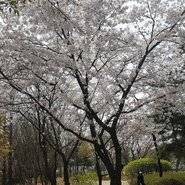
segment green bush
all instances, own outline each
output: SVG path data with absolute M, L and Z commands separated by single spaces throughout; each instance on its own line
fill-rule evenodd
M 158 170 L 158 164 L 156 159 L 148 158 L 142 158 L 144 159 L 139 159 L 131 162 L 126 165 L 125 168 L 125 174 L 130 177 L 132 177 L 136 176 L 139 170 L 140 170 L 145 174 L 147 174 L 151 172 L 157 172 Z M 169 162 L 165 160 L 161 160 L 162 168 L 163 171 L 168 171 L 172 169 L 172 164 Z
M 91 172 L 87 173 L 81 172 L 76 172 L 74 175 L 74 179 L 78 181 L 79 182 L 80 182 L 79 184 L 87 185 L 91 185 L 92 184 L 96 181 L 98 181 L 98 177 L 96 172 Z
M 184 185 L 185 183 L 185 172 L 164 172 L 163 175 L 163 177 L 159 177 L 159 174 L 158 173 L 148 174 L 150 175 L 145 175 L 144 180 L 145 178 L 145 183 L 148 185 Z

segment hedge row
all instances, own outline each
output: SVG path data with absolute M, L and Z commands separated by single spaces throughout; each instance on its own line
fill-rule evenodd
M 132 177 L 136 176 L 136 175 L 140 170 L 145 174 L 147 174 L 151 172 L 157 172 L 158 170 L 158 163 L 156 159 L 148 158 L 142 158 L 144 159 L 139 159 L 131 162 L 127 165 L 125 167 L 125 174 L 128 176 Z M 162 168 L 163 171 L 168 171 L 172 169 L 172 164 L 169 162 L 165 160 L 161 160 Z

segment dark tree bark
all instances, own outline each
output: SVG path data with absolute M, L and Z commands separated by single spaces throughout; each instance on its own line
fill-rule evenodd
M 40 144 L 42 144 L 41 148 L 43 155 L 45 167 L 45 178 L 47 182 L 47 179 L 50 181 L 51 185 L 56 185 L 56 175 L 55 178 L 53 177 L 51 172 L 50 167 L 48 163 L 48 156 L 46 147 L 42 145 L 45 145 L 45 142 L 41 141 L 43 142 Z
M 65 185 L 70 185 L 69 179 L 69 175 L 68 171 L 69 163 L 68 161 L 63 159 L 64 167 L 64 179 Z
M 153 133 L 152 135 L 153 139 L 155 148 L 157 155 L 158 166 L 159 172 L 159 177 L 162 177 L 163 176 L 162 165 L 160 159 L 159 153 L 158 146 L 156 142 L 156 137 Z
M 102 185 L 102 178 L 101 169 L 99 163 L 99 158 L 97 154 L 95 154 L 96 158 L 96 169 L 99 180 L 99 185 Z
M 12 151 L 10 151 L 8 155 L 8 184 L 11 185 L 12 185 L 12 179 L 13 181 L 12 176 Z M 12 150 L 11 146 L 12 148 L 12 123 L 10 123 L 9 132 L 9 140 L 10 150 Z
M 178 171 L 181 159 L 179 158 L 178 157 L 176 164 L 176 173 Z
M 71 157 L 74 153 L 75 152 L 79 142 L 79 140 L 77 140 L 74 145 L 73 148 L 70 153 L 66 156 L 62 150 L 58 148 L 56 150 L 61 157 L 62 157 L 63 163 L 64 167 L 63 165 L 64 173 L 64 181 L 65 185 L 70 185 L 69 178 L 69 161 Z
M 7 175 L 6 161 L 6 156 L 4 156 L 2 160 L 2 185 L 6 185 Z
M 56 150 L 54 153 L 54 163 L 53 174 L 53 178 L 55 181 L 55 185 L 57 182 L 56 181 L 57 175 L 56 177 L 57 165 L 57 155 L 58 157 Z

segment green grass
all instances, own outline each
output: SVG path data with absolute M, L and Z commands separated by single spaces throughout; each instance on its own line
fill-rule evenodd
M 168 172 L 164 172 L 163 174 L 163 177 L 159 177 L 159 173 L 154 173 L 147 175 L 144 176 L 144 178 L 146 185 L 185 185 L 185 172 L 183 171 L 175 172 L 171 172 L 172 171 Z M 136 178 L 134 179 L 132 184 L 135 185 L 137 184 L 136 179 Z
M 58 176 L 57 181 L 57 185 L 64 185 L 64 179 L 63 178 L 59 178 Z M 38 185 L 42 185 L 42 183 L 40 182 L 38 183 L 36 184 Z
M 77 180 L 78 181 L 80 185 L 90 185 L 94 184 L 94 182 L 98 181 L 98 177 L 96 173 L 97 172 L 92 172 L 86 173 L 76 172 L 74 175 L 73 180 Z

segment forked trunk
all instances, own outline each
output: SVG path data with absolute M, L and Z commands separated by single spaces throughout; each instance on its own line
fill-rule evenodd
M 116 164 L 112 163 L 111 159 L 107 156 L 109 155 L 104 155 L 102 156 L 100 151 L 98 150 L 100 155 L 99 156 L 103 162 L 107 169 L 109 174 L 110 180 L 110 185 L 121 185 L 121 173 L 122 169 L 121 160 L 121 149 L 119 146 L 116 151 L 117 151 L 116 154 Z

